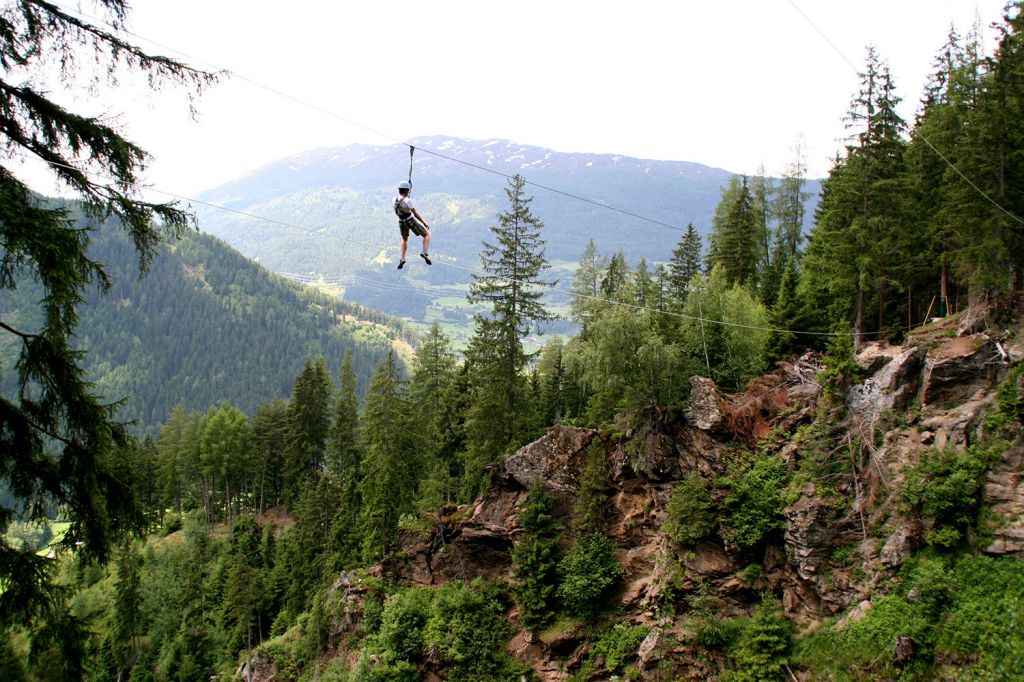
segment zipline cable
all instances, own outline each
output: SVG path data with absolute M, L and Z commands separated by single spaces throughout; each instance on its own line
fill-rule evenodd
M 505 277 L 502 281 L 519 284 L 525 287 L 536 286 L 574 298 L 589 300 L 651 313 L 726 327 L 806 336 L 829 337 L 847 337 L 849 332 L 822 332 L 786 329 L 729 322 L 660 309 L 598 296 L 580 293 L 559 288 L 552 284 Z M 147 186 L 146 190 L 180 201 L 202 205 L 207 207 L 301 231 L 312 235 L 328 237 L 378 250 L 386 253 L 395 249 L 394 247 L 371 243 L 349 237 L 328 233 L 323 228 L 315 229 L 304 227 L 280 220 L 229 207 L 151 186 Z M 440 265 L 465 271 L 482 278 L 493 278 L 494 276 L 484 271 L 446 261 L 447 256 L 442 255 L 435 261 Z M 39 160 L 49 165 L 84 172 L 73 166 L 40 158 Z M 871 332 L 862 335 L 874 335 L 882 332 Z
M 196 58 L 182 51 L 108 22 L 102 18 L 93 16 L 59 3 L 54 3 L 56 6 L 102 24 L 117 32 L 125 34 L 178 54 L 188 60 L 204 64 L 215 71 L 227 73 L 239 80 L 361 129 L 400 145 L 409 146 L 411 158 L 415 147 L 411 144 L 387 133 L 378 130 L 268 85 L 252 79 L 232 70 L 222 68 L 205 60 Z M 642 221 L 682 233 L 688 231 L 678 226 L 613 206 L 604 202 L 584 197 L 553 187 L 523 179 L 525 184 L 534 187 Z M 440 158 L 511 180 L 514 176 L 494 169 L 460 159 L 432 150 L 420 147 L 420 151 Z

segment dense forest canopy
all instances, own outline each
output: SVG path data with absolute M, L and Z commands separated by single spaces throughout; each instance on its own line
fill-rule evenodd
M 104 198 L 99 205 L 121 215 L 134 245 L 117 242 L 101 231 L 73 229 L 65 213 L 45 208 L 10 178 L 3 209 L 24 212 L 70 255 L 53 262 L 12 215 L 3 218 L 3 285 L 10 290 L 33 267 L 44 291 L 41 328 L 26 333 L 0 309 L 0 320 L 20 351 L 16 389 L 2 397 L 3 525 L 39 519 L 58 502 L 71 525 L 67 544 L 88 541 L 80 561 L 40 556 L 50 538 L 21 529 L 20 547 L 3 540 L 0 606 L 10 636 L 0 647 L 13 679 L 196 680 L 233 672 L 259 652 L 287 679 L 416 679 L 428 651 L 458 679 L 516 679 L 529 673 L 503 646 L 510 634 L 503 615 L 513 603 L 532 629 L 565 617 L 595 624 L 622 572 L 602 518 L 609 475 L 599 451 L 587 458 L 569 521 L 563 524 L 538 485 L 528 492 L 509 582 L 454 583 L 433 591 L 378 585 L 364 615 L 365 642 L 355 643 L 357 663 L 319 667 L 330 637 L 327 590 L 340 573 L 365 569 L 390 556 L 402 532 L 428 532 L 489 489 L 497 464 L 555 424 L 591 427 L 614 438 L 651 435 L 678 416 L 696 375 L 710 378 L 725 391 L 739 391 L 772 364 L 812 348 L 830 353 L 822 376 L 828 408 L 803 437 L 828 441 L 852 370 L 852 351 L 869 339 L 900 341 L 911 329 L 984 300 L 1021 294 L 1024 259 L 1023 19 L 1016 2 L 1009 7 L 993 54 L 986 54 L 977 32 L 948 35 L 913 123 L 898 117 L 896 83 L 881 55 L 869 48 L 847 118 L 852 136 L 836 158 L 808 235 L 802 233 L 806 170 L 800 151 L 782 179 L 736 176 L 723 188 L 706 245 L 692 225 L 664 261 L 629 263 L 623 253 L 603 253 L 594 241 L 584 246 L 573 278 L 575 337 L 550 339 L 537 354 L 524 349 L 524 339 L 551 316 L 541 295 L 548 284 L 543 217 L 534 213 L 521 175 L 507 182 L 507 203 L 485 243 L 468 299 L 482 307 L 465 353 L 459 354 L 437 324 L 419 341 L 409 373 L 390 349 L 382 351 L 361 401 L 355 352 L 338 362 L 310 354 L 292 374 L 288 399 L 251 375 L 244 406 L 209 394 L 206 405 L 174 408 L 152 439 L 131 440 L 88 386 L 70 338 L 75 329 L 84 344 L 107 323 L 99 312 L 91 330 L 77 311 L 93 278 L 116 305 L 122 273 L 107 272 L 85 247 L 140 251 L 151 275 L 165 282 L 147 212 L 170 211 Z M 779 534 L 788 463 L 776 454 L 739 445 L 715 493 L 698 474 L 676 484 L 665 533 L 685 547 L 716 534 L 743 556 Z M 982 475 L 995 452 L 979 445 L 954 460 L 922 461 L 904 495 L 936 524 L 929 551 L 973 550 Z M 780 679 L 793 628 L 779 616 L 776 596 L 765 593 L 745 625 L 701 629 L 702 646 L 729 646 L 737 679 Z M 942 554 L 924 559 L 911 581 L 944 580 L 942 600 L 905 608 L 924 621 L 958 607 L 974 574 L 995 576 L 1011 590 L 1022 583 L 1016 564 Z M 298 293 L 263 290 L 242 262 L 206 272 L 235 279 L 215 318 L 267 313 Z M 1000 395 L 998 434 L 1020 428 L 1020 368 Z M 204 306 L 181 290 L 178 302 L 131 306 L 147 318 L 175 312 L 188 325 Z M 170 359 L 197 364 L 188 376 L 217 374 L 219 356 L 171 348 Z M 603 641 L 608 668 L 618 645 L 635 651 L 637 632 L 624 625 Z M 947 476 L 962 486 L 948 493 L 960 507 L 943 507 L 925 483 Z M 807 476 L 850 474 L 820 447 Z M 987 673 L 999 669 L 984 652 L 968 648 L 955 653 Z M 811 673 L 830 665 L 809 648 L 794 664 Z M 676 605 L 707 615 L 709 608 L 696 588 Z M 66 22 L 57 10 L 28 1 L 28 16 Z M 0 42 L 8 59 L 22 58 L 17 44 Z M 178 248 L 205 250 L 203 239 L 187 239 Z M 197 391 L 195 386 L 166 387 L 169 394 Z M 95 507 L 113 499 L 116 504 L 101 515 Z M 303 327 L 325 323 L 312 312 Z M 112 562 L 105 551 L 122 539 Z

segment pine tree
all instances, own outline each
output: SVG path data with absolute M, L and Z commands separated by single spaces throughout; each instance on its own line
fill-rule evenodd
M 580 336 L 585 336 L 589 322 L 596 312 L 605 304 L 594 299 L 600 297 L 600 283 L 607 265 L 606 258 L 598 256 L 595 244 L 591 238 L 587 244 L 576 268 L 573 279 L 572 290 L 575 295 L 571 304 L 570 315 L 575 322 L 581 326 Z
M 116 405 L 101 401 L 81 370 L 82 354 L 70 344 L 78 322 L 77 307 L 92 284 L 105 293 L 113 284 L 103 264 L 88 256 L 91 233 L 72 224 L 69 210 L 46 206 L 6 164 L 0 170 L 0 289 L 13 290 L 32 281 L 41 289 L 37 315 L 0 317 L 0 330 L 20 345 L 17 360 L 5 364 L 4 384 L 15 387 L 0 397 L 0 468 L 19 507 L 42 515 L 47 507 L 60 507 L 71 522 L 63 543 L 88 559 L 106 559 L 115 539 L 123 532 L 139 530 L 142 520 L 132 496 L 131 483 L 119 476 L 118 447 L 128 440 L 126 428 L 114 420 Z M 75 82 L 82 58 L 90 62 L 90 68 L 106 69 L 111 83 L 122 70 L 146 73 L 155 87 L 168 82 L 199 90 L 215 77 L 168 58 L 151 56 L 103 27 L 72 16 L 53 4 L 34 1 L 21 3 L 4 12 L 0 59 L 5 73 L 0 81 L 0 126 L 4 130 L 6 159 L 27 155 L 43 161 L 94 224 L 110 217 L 130 234 L 144 270 L 164 235 L 181 232 L 188 226 L 188 215 L 170 204 L 154 204 L 138 199 L 139 173 L 149 157 L 104 118 L 76 115 L 49 97 L 41 74 L 55 70 L 61 85 Z M 28 622 L 46 600 L 51 588 L 47 560 L 0 542 L 0 582 L 6 586 L 0 602 L 0 621 Z M 101 10 L 116 23 L 122 23 L 128 12 L 125 0 L 107 0 Z M 0 508 L 0 536 L 15 518 L 12 509 Z
M 254 492 L 256 499 L 256 511 L 261 514 L 268 508 L 282 503 L 284 479 L 282 471 L 288 439 L 288 403 L 281 398 L 259 405 L 252 419 L 252 436 L 254 467 Z
M 865 72 L 861 74 L 861 88 L 851 104 L 847 125 L 856 131 L 847 150 L 846 158 L 837 160 L 823 193 L 807 254 L 808 284 L 820 290 L 827 289 L 831 298 L 842 297 L 837 307 L 850 307 L 856 345 L 870 327 L 885 332 L 890 285 L 904 286 L 908 275 L 900 269 L 913 258 L 913 239 L 906 229 L 908 204 L 903 159 L 905 144 L 902 135 L 906 126 L 895 109 L 899 101 L 887 66 L 882 64 L 873 48 L 868 49 Z M 876 324 L 871 324 L 867 317 L 870 307 L 877 309 Z M 833 316 L 834 322 L 851 318 L 843 314 Z
M 723 191 L 713 219 L 707 265 L 710 269 L 719 264 L 728 283 L 755 284 L 762 247 L 762 238 L 757 223 L 747 177 L 732 176 L 727 187 Z
M 950 221 L 955 227 L 959 252 L 956 258 L 958 270 L 971 287 L 971 297 L 976 300 L 998 291 L 1019 291 L 1024 285 L 1024 228 L 1021 223 L 1024 212 L 1024 194 L 1021 190 L 1024 174 L 1020 151 L 1024 146 L 1024 104 L 1020 95 L 1021 75 L 1024 71 L 1024 19 L 1018 3 L 1009 3 L 999 33 L 998 45 L 993 57 L 984 60 L 984 74 L 979 84 L 976 102 L 969 115 L 953 160 L 959 172 L 949 176 L 948 190 Z
M 414 426 L 415 447 L 429 483 L 429 494 L 422 495 L 417 506 L 424 511 L 434 512 L 452 497 L 452 477 L 457 468 L 456 456 L 459 445 L 457 433 L 454 395 L 456 375 L 456 363 L 449 339 L 442 331 L 440 325 L 434 322 L 416 354 L 414 373 L 409 386 L 409 397 Z
M 352 366 L 351 352 L 346 349 L 339 372 L 338 381 L 338 390 L 335 394 L 333 419 L 329 431 L 329 441 L 327 457 L 327 471 L 343 479 L 348 479 L 355 476 L 359 466 L 358 438 L 359 420 L 359 403 L 357 393 L 357 381 Z
M 517 175 L 510 180 L 506 191 L 510 208 L 498 215 L 500 226 L 490 228 L 497 243 L 484 243 L 481 255 L 481 266 L 485 274 L 475 275 L 467 296 L 469 303 L 483 303 L 490 308 L 489 313 L 475 316 L 476 327 L 467 356 L 473 369 L 471 375 L 473 400 L 467 419 L 467 485 L 475 491 L 482 483 L 484 467 L 498 460 L 509 448 L 519 445 L 529 436 L 532 421 L 527 398 L 526 378 L 523 373 L 529 358 L 521 343 L 532 327 L 551 318 L 542 301 L 543 272 L 548 265 L 544 257 L 544 241 L 539 233 L 544 224 L 530 212 L 531 198 L 525 195 L 525 179 Z
M 145 614 L 141 607 L 142 601 L 140 567 L 141 560 L 130 543 L 125 542 L 119 551 L 117 559 L 117 582 L 114 588 L 112 627 L 111 637 L 118 669 L 118 678 L 125 678 L 136 664 L 140 651 L 140 639 L 145 631 Z

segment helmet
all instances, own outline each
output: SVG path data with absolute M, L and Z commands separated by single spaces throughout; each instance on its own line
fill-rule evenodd
M 403 181 L 398 185 L 398 189 L 401 190 L 407 190 L 411 189 L 411 183 L 407 182 L 408 181 Z

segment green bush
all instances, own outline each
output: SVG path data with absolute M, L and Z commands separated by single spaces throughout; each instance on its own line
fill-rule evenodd
M 385 603 L 376 640 L 382 650 L 393 653 L 396 659 L 418 659 L 424 648 L 424 628 L 431 614 L 431 592 L 424 589 L 411 588 L 395 593 Z
M 506 607 L 501 598 L 501 590 L 492 584 L 476 581 L 471 585 L 455 583 L 438 588 L 410 588 L 396 593 L 385 603 L 378 632 L 368 638 L 363 658 L 353 671 L 353 680 L 420 680 L 419 666 L 426 658 L 426 652 L 430 652 L 431 661 L 447 670 L 447 679 L 453 682 L 480 680 L 517 680 L 529 670 L 514 660 L 504 646 L 512 633 L 504 616 Z M 367 655 L 373 655 L 377 662 L 373 664 Z
M 918 464 L 906 469 L 902 495 L 915 511 L 931 525 L 932 529 L 925 540 L 933 546 L 949 549 L 959 544 L 967 531 L 977 527 L 983 502 L 985 474 L 990 464 L 998 454 L 998 447 L 974 444 L 962 452 L 951 449 L 925 453 Z
M 575 540 L 560 565 L 563 578 L 557 592 L 565 610 L 572 615 L 587 619 L 594 617 L 602 609 L 604 598 L 623 574 L 623 570 L 615 555 L 613 543 L 601 532 L 593 532 Z
M 649 632 L 649 628 L 641 625 L 633 625 L 623 622 L 616 622 L 600 636 L 593 646 L 592 656 L 603 658 L 605 667 L 610 674 L 622 673 L 626 665 L 631 659 L 635 658 L 639 647 Z
M 785 527 L 781 513 L 785 505 L 783 493 L 788 481 L 788 474 L 785 462 L 777 457 L 765 454 L 756 456 L 750 465 L 740 459 L 731 463 L 728 477 L 720 480 L 720 486 L 730 489 L 723 502 L 726 511 L 725 526 L 720 533 L 726 542 L 745 549 L 752 548 L 772 533 Z
M 662 530 L 672 542 L 682 545 L 692 545 L 711 534 L 714 517 L 711 510 L 711 499 L 708 484 L 698 472 L 693 472 L 675 486 L 668 503 L 666 520 Z
M 918 557 L 903 568 L 901 591 L 873 598 L 871 607 L 863 617 L 841 630 L 823 626 L 797 644 L 795 660 L 809 671 L 812 679 L 854 680 L 898 679 L 921 680 L 944 679 L 1021 680 L 1024 657 L 1024 562 L 1015 559 L 967 555 L 953 562 L 936 556 Z M 900 669 L 893 662 L 893 644 L 897 636 L 910 637 L 915 647 L 915 657 Z

